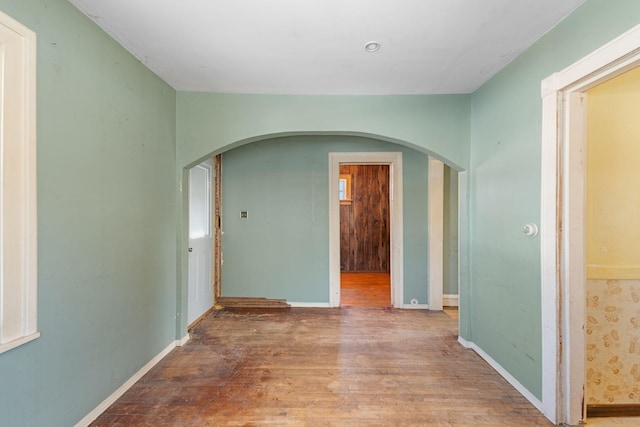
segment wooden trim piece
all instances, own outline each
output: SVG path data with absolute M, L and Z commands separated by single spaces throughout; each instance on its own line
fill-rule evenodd
M 187 326 L 188 331 L 190 331 L 194 327 L 205 317 L 213 311 L 218 309 L 214 306 L 213 306 L 207 310 L 201 315 Z
M 596 417 L 640 417 L 640 404 L 589 404 L 587 407 L 587 418 Z
M 221 309 L 222 307 L 217 301 L 221 296 L 222 261 L 222 173 L 222 154 L 217 154 L 213 160 L 214 168 L 213 172 L 214 188 L 214 216 L 213 220 L 214 224 L 214 260 L 213 269 L 214 309 Z
M 218 297 L 218 303 L 225 308 L 287 308 L 291 306 L 283 299 L 270 299 L 258 297 Z

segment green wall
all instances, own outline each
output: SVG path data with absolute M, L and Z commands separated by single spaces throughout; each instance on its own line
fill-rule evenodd
M 179 92 L 177 94 L 177 179 L 184 184 L 186 180 L 186 170 L 213 153 L 220 153 L 248 143 L 282 136 L 313 135 L 355 136 L 368 137 L 412 148 L 422 153 L 432 154 L 458 170 L 468 167 L 470 128 L 470 95 L 376 96 L 328 96 L 229 94 Z M 178 201 L 179 275 L 178 298 L 179 312 L 186 313 L 187 288 L 187 253 L 186 192 L 182 191 Z M 186 333 L 186 323 L 178 319 L 178 336 Z M 467 283 L 468 275 L 463 270 L 461 278 L 463 285 Z M 318 264 L 328 264 L 328 259 L 317 259 Z M 464 319 L 460 330 L 466 331 Z
M 424 152 L 431 152 L 460 170 L 467 167 L 469 152 L 469 95 L 379 96 L 334 96 L 254 95 L 177 92 L 177 109 L 178 163 L 183 167 L 195 163 L 212 152 L 224 151 L 236 145 L 275 136 L 316 133 L 325 134 L 345 134 L 375 137 L 392 142 L 397 142 Z
M 471 117 L 471 224 L 471 292 L 469 309 L 471 332 L 469 338 L 500 364 L 537 397 L 541 398 L 541 331 L 540 252 L 539 237 L 531 238 L 525 236 L 521 228 L 529 222 L 540 223 L 540 155 L 542 103 L 540 93 L 540 80 L 562 69 L 636 25 L 640 23 L 640 3 L 636 0 L 590 0 L 473 94 Z
M 539 240 L 524 237 L 522 225 L 539 221 L 540 193 L 541 80 L 577 60 L 640 22 L 640 3 L 636 0 L 590 0 L 472 95 L 402 96 L 303 96 L 176 93 L 64 0 L 0 0 L 0 9 L 38 33 L 38 218 L 39 322 L 42 338 L 0 355 L 0 412 L 4 424 L 15 426 L 68 426 L 77 422 L 176 337 L 184 335 L 186 235 L 185 230 L 185 194 L 175 190 L 184 179 L 184 168 L 213 153 L 274 136 L 310 134 L 368 136 L 436 155 L 458 170 L 469 169 L 460 183 L 469 186 L 471 212 L 459 212 L 463 219 L 461 239 L 461 335 L 479 346 L 537 396 L 541 395 L 541 336 Z
M 403 153 L 404 218 L 404 303 L 409 304 L 413 297 L 423 304 L 428 300 L 427 205 L 428 156 L 412 149 L 373 139 L 343 136 L 299 136 L 266 140 L 250 144 L 225 152 L 222 157 L 223 207 L 223 247 L 224 255 L 222 296 L 241 296 L 281 298 L 294 302 L 329 303 L 329 187 L 328 152 L 399 151 Z M 249 212 L 248 219 L 241 219 L 239 213 L 242 209 Z
M 70 426 L 75 424 L 175 339 L 176 240 L 175 235 L 175 91 L 153 74 L 65 0 L 0 0 L 0 9 L 37 33 L 37 61 L 38 309 L 41 338 L 0 355 L 0 424 L 4 426 Z

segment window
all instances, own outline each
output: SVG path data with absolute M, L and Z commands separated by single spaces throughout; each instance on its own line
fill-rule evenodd
M 1 177 L 0 184 L 0 354 L 39 337 L 37 326 L 37 247 L 36 194 L 36 160 L 35 85 L 36 37 L 34 33 L 0 11 L 0 173 Z
M 351 192 L 351 174 L 340 174 L 339 183 L 339 197 L 341 205 L 347 204 L 351 204 L 352 199 Z
M 204 163 L 189 170 L 189 239 L 195 239 L 205 237 L 210 235 L 210 223 L 211 215 L 210 211 L 211 205 L 210 199 L 211 165 Z

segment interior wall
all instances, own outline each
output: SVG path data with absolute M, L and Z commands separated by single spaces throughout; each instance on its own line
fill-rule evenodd
M 428 298 L 427 239 L 427 196 L 428 156 L 411 149 L 373 139 L 341 136 L 299 136 L 267 140 L 246 145 L 223 153 L 223 252 L 224 256 L 222 296 L 283 298 L 292 302 L 329 303 L 329 201 L 328 152 L 401 151 L 403 155 L 404 215 L 404 302 L 408 304 L 413 297 L 424 303 Z M 240 218 L 239 211 L 248 210 L 248 219 Z
M 353 135 L 378 138 L 412 148 L 421 153 L 433 154 L 459 170 L 467 169 L 469 158 L 470 117 L 470 95 L 360 96 L 319 96 L 198 93 L 178 91 L 177 96 L 177 164 L 176 175 L 178 188 L 186 179 L 185 168 L 196 164 L 210 154 L 222 152 L 234 147 L 271 137 L 305 135 Z M 183 193 L 178 200 L 178 220 L 177 229 L 179 245 L 178 298 L 181 313 L 186 310 L 187 256 L 186 200 Z M 468 257 L 466 253 L 461 274 L 461 288 L 468 289 Z M 461 311 L 461 336 L 468 338 L 465 312 Z M 179 337 L 186 333 L 186 322 L 177 318 Z M 405 258 L 413 259 L 413 255 L 405 253 Z M 467 249 L 468 243 L 464 239 L 463 246 Z M 468 239 L 467 233 L 460 238 Z
M 540 83 L 543 79 L 573 63 L 639 23 L 640 3 L 634 0 L 588 1 L 472 95 L 471 111 L 470 222 L 470 290 L 470 340 L 480 347 L 537 398 L 542 396 L 540 250 L 539 237 L 531 238 L 524 235 L 523 226 L 529 222 L 540 223 L 540 153 L 542 104 Z
M 640 156 L 640 122 L 637 117 L 640 103 L 640 67 L 587 91 L 587 176 L 586 249 L 587 255 L 586 392 L 587 404 L 613 404 L 640 403 L 640 258 L 640 196 L 632 184 L 640 181 L 640 171 L 636 165 Z
M 444 170 L 443 209 L 444 207 L 443 220 L 443 251 L 444 255 L 443 278 L 443 295 L 458 295 L 458 270 L 459 266 L 458 259 L 459 254 L 458 245 L 458 172 L 445 164 Z
M 351 200 L 340 204 L 340 271 L 351 272 L 390 272 L 390 214 L 389 191 L 389 165 L 340 165 L 340 174 L 350 175 Z
M 469 158 L 469 95 L 335 96 L 279 95 L 200 93 L 179 91 L 177 95 L 177 133 L 179 142 L 177 154 L 180 167 L 185 167 L 196 162 L 213 152 L 220 152 L 241 144 L 273 137 L 301 134 L 344 134 L 368 137 L 383 137 L 387 141 L 401 144 L 425 153 L 434 153 L 449 164 L 459 169 L 466 169 Z
M 37 33 L 37 165 L 38 241 L 38 315 L 39 339 L 0 355 L 0 424 L 8 426 L 72 426 L 86 415 L 175 338 L 176 218 L 175 209 L 175 92 L 65 0 L 0 0 L 0 9 Z

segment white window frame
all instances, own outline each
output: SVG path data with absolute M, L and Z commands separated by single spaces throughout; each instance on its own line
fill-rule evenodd
M 0 354 L 40 337 L 37 328 L 37 227 L 36 204 L 36 34 L 4 13 L 0 12 Z

